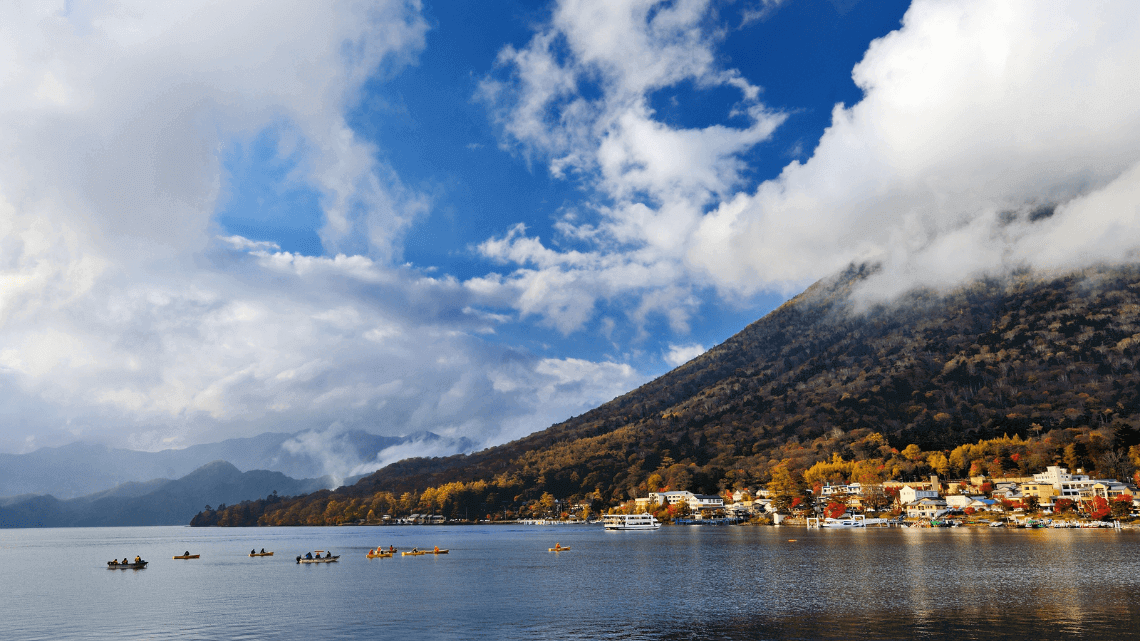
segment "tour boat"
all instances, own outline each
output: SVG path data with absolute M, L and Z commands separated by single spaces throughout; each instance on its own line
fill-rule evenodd
M 660 526 L 660 522 L 654 517 L 646 512 L 641 514 L 629 515 L 621 514 L 605 515 L 604 520 L 604 528 L 607 530 L 657 530 Z

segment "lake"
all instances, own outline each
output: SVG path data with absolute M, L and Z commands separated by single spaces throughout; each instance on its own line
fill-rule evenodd
M 0 639 L 600 639 L 870 639 L 1140 638 L 1140 530 L 869 529 L 865 530 L 809 530 L 791 527 L 664 527 L 654 532 L 604 532 L 600 526 L 473 526 L 193 529 L 184 527 L 37 529 L 0 530 L 5 615 L 0 620 Z M 366 559 L 369 547 L 450 548 L 449 555 Z M 338 564 L 296 565 L 295 556 L 318 548 L 342 555 Z M 138 555 L 151 562 L 145 570 L 107 570 L 105 561 Z M 250 548 L 276 551 L 274 557 L 248 558 Z M 172 560 L 187 549 L 202 556 L 195 560 Z M 547 552 L 557 541 L 571 552 Z

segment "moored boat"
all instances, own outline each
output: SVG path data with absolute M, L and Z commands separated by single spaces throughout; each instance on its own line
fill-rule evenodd
M 607 530 L 657 530 L 660 526 L 660 522 L 654 517 L 646 512 L 641 514 L 629 515 L 619 514 L 605 515 L 604 520 L 604 528 Z

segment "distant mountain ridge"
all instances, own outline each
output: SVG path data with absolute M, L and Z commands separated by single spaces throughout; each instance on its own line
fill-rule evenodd
M 61 500 L 49 495 L 38 495 L 14 499 L 0 505 L 0 528 L 29 527 L 186 525 L 206 504 L 217 505 L 267 496 L 276 491 L 279 496 L 303 494 L 322 489 L 328 484 L 328 479 L 292 479 L 280 473 L 261 470 L 242 472 L 227 461 L 213 461 L 176 480 L 158 479 L 143 483 L 130 482 L 112 489 L 73 499 Z
M 278 472 L 290 478 L 327 478 L 328 488 L 352 480 L 372 463 L 374 469 L 382 463 L 385 450 L 402 450 L 417 444 L 441 454 L 468 451 L 473 444 L 465 439 L 446 439 L 430 432 L 420 432 L 402 436 L 381 436 L 358 430 L 335 432 L 264 433 L 253 437 L 230 439 L 216 443 L 196 445 L 182 449 L 147 452 L 110 448 L 99 444 L 76 443 L 54 448 L 44 448 L 22 455 L 0 454 L 0 497 L 17 497 L 23 495 L 51 495 L 59 499 L 71 499 L 106 490 L 129 491 L 127 483 L 146 483 L 156 479 L 178 479 L 212 461 L 226 460 L 240 471 L 263 470 Z

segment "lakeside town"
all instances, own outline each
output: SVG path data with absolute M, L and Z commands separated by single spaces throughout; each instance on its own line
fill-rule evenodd
M 941 527 L 953 527 L 963 525 L 1038 527 L 1121 527 L 1140 521 L 1140 492 L 1134 483 L 1108 478 L 1094 478 L 1079 469 L 1073 473 L 1061 466 L 1048 466 L 1045 471 L 1026 477 L 1005 477 L 996 479 L 981 475 L 965 479 L 942 481 L 936 474 L 923 481 L 886 481 L 880 484 L 842 484 L 820 483 L 798 495 L 783 493 L 773 486 L 738 490 L 721 495 L 685 491 L 659 491 L 626 503 L 614 511 L 629 513 L 651 513 L 663 523 L 718 524 L 726 523 L 787 524 L 858 527 L 872 524 Z

